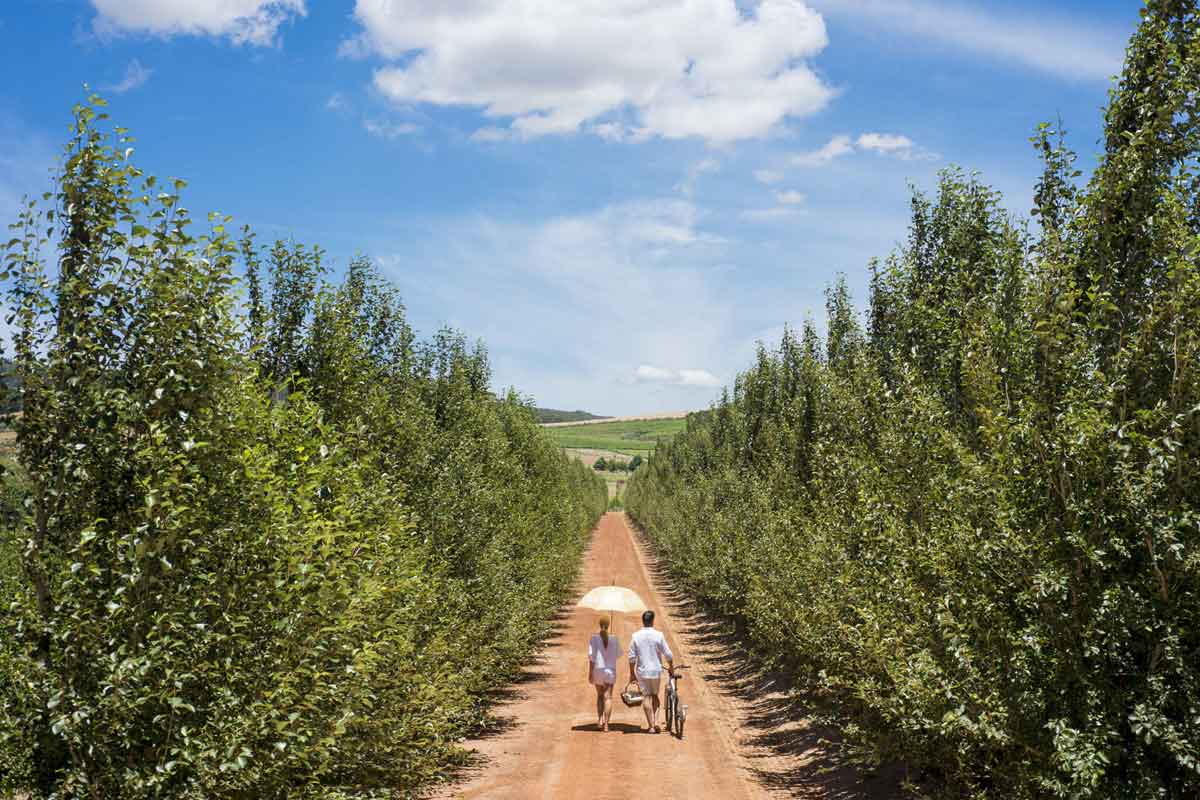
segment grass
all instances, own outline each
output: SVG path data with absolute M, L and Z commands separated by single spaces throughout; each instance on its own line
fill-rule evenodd
M 630 456 L 637 455 L 648 456 L 660 441 L 668 441 L 685 428 L 686 419 L 660 419 L 656 420 L 631 420 L 597 423 L 575 426 L 550 427 L 546 429 L 562 448 L 585 448 L 611 451 Z

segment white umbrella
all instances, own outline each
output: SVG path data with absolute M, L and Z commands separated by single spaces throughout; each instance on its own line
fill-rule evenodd
M 637 593 L 628 588 L 612 585 L 595 587 L 585 594 L 577 603 L 577 607 L 585 608 L 613 613 L 637 613 L 647 610 L 647 606 Z

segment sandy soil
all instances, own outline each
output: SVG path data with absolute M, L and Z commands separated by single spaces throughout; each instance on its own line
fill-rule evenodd
M 892 796 L 873 791 L 863 795 L 858 774 L 835 762 L 819 732 L 810 730 L 768 684 L 763 684 L 724 635 L 673 596 L 659 591 L 653 564 L 619 512 L 604 515 L 585 558 L 578 594 L 595 585 L 614 583 L 635 589 L 658 614 L 658 621 L 679 663 L 691 664 L 680 690 L 689 711 L 683 739 L 645 733 L 642 710 L 627 708 L 616 698 L 609 733 L 597 730 L 593 690 L 586 682 L 586 643 L 600 615 L 568 605 L 561 614 L 551 641 L 524 680 L 510 690 L 511 700 L 498 711 L 503 723 L 495 734 L 467 744 L 479 753 L 479 765 L 455 785 L 442 789 L 439 798 L 557 798 L 587 800 L 636 797 L 746 800 L 777 797 L 847 798 Z M 613 629 L 624 648 L 641 620 L 617 614 Z M 617 693 L 628 677 L 624 665 L 618 676 Z
M 607 423 L 686 418 L 690 412 L 685 411 L 667 412 L 620 417 L 613 417 L 589 420 L 552 423 L 542 423 L 541 427 L 564 427 Z

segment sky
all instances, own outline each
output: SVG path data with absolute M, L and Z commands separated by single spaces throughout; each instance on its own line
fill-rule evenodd
M 498 391 L 511 385 L 543 406 L 618 415 L 706 408 L 749 362 L 759 341 L 773 345 L 785 327 L 823 316 L 825 288 L 843 273 L 859 306 L 866 305 L 869 259 L 885 256 L 904 240 L 911 189 L 934 190 L 939 170 L 959 164 L 1002 191 L 1013 214 L 1027 216 L 1038 163 L 1028 140 L 1038 122 L 1062 120 L 1084 170 L 1096 162 L 1104 104 L 1141 6 L 1137 0 L 391 0 L 3 0 L 0 20 L 0 220 L 12 221 L 19 198 L 44 191 L 85 83 L 108 99 L 113 120 L 137 136 L 135 160 L 147 173 L 188 180 L 185 203 L 197 217 L 216 210 L 254 227 L 261 241 L 282 237 L 325 247 L 336 274 L 356 252 L 370 256 L 403 293 L 412 323 L 425 335 L 446 324 L 487 343 Z

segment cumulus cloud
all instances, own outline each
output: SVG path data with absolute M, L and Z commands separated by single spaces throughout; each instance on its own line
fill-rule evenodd
M 643 383 L 659 383 L 683 386 L 690 386 L 714 388 L 722 385 L 719 378 L 707 370 L 703 369 L 671 369 L 642 364 L 634 372 L 635 381 Z
M 101 87 L 105 91 L 117 94 L 122 94 L 144 85 L 150 78 L 152 70 L 144 67 L 138 59 L 134 59 L 127 65 L 124 77 L 116 83 Z
M 892 35 L 901 33 L 937 41 L 976 56 L 983 55 L 1013 62 L 1061 77 L 1105 80 L 1120 71 L 1127 31 L 1100 29 L 1083 17 L 1071 17 L 1039 8 L 1036 14 L 1025 15 L 933 0 L 810 0 L 820 11 L 861 19 L 886 30 Z
M 779 203 L 785 205 L 796 205 L 803 204 L 807 198 L 803 193 L 793 190 L 784 190 L 775 193 L 776 198 Z
M 280 26 L 291 19 L 306 15 L 305 0 L 90 0 L 98 13 L 93 26 L 99 34 L 141 33 L 163 37 L 178 35 L 199 35 L 228 38 L 235 44 L 266 46 L 275 44 Z
M 853 152 L 853 145 L 849 136 L 845 135 L 839 135 L 834 137 L 824 146 L 816 150 L 793 155 L 791 160 L 794 165 L 805 167 L 814 167 L 826 165 L 836 159 Z
M 766 135 L 788 117 L 800 117 L 822 109 L 834 94 L 806 63 L 827 45 L 823 19 L 799 0 L 765 0 L 744 12 L 735 0 L 594 0 L 566 3 L 556 0 L 475 0 L 435 4 L 424 0 L 357 0 L 354 13 L 363 32 L 342 50 L 355 55 L 371 53 L 394 62 L 375 71 L 374 86 L 398 103 L 477 108 L 494 123 L 488 127 L 511 131 L 518 138 L 587 132 L 613 140 L 698 137 L 717 144 Z

